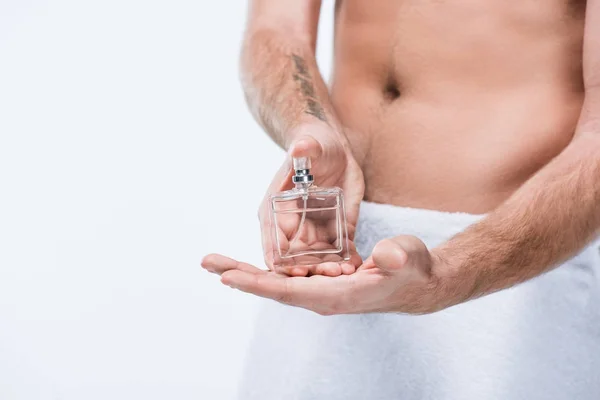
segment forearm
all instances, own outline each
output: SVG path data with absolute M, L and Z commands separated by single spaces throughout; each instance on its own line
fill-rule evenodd
M 595 236 L 600 226 L 600 127 L 593 111 L 598 106 L 596 97 L 588 97 L 576 135 L 571 144 L 559 155 L 529 180 L 504 203 L 481 220 L 433 251 L 442 261 L 438 270 L 433 272 L 440 277 L 440 283 L 455 303 L 464 301 L 506 288 L 544 273 L 579 250 Z
M 320 123 L 327 124 L 336 132 L 341 132 L 330 101 L 327 88 L 318 70 L 314 52 L 314 43 L 307 39 L 298 38 L 272 29 L 249 29 L 244 42 L 241 59 L 241 79 L 247 102 L 254 117 L 277 144 L 286 149 L 294 138 L 295 127 L 305 123 Z

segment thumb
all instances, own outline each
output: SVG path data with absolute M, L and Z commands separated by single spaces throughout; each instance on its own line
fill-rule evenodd
M 323 148 L 321 144 L 317 139 L 310 135 L 302 135 L 293 141 L 289 148 L 288 152 L 290 156 L 295 158 L 304 157 L 308 157 L 314 160 L 320 157 L 323 152 Z
M 396 274 L 406 274 L 410 277 L 420 279 L 429 278 L 431 270 L 431 256 L 426 246 L 421 240 L 414 236 L 405 235 L 401 235 L 396 237 L 380 241 L 375 247 L 372 253 L 373 262 L 381 269 Z

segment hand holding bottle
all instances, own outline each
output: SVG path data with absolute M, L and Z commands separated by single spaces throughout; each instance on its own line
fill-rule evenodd
M 332 276 L 353 273 L 361 263 L 353 242 L 360 203 L 364 192 L 364 183 L 362 173 L 349 148 L 348 143 L 344 136 L 334 130 L 327 124 L 321 122 L 300 125 L 290 132 L 293 139 L 289 147 L 288 157 L 270 185 L 259 209 L 265 262 L 269 268 L 289 275 L 302 276 L 317 274 Z M 291 159 L 302 160 L 310 160 L 310 183 L 304 186 L 297 184 L 297 188 L 281 196 L 275 194 L 294 188 L 292 177 L 294 170 Z M 346 213 L 345 224 L 341 224 L 344 208 Z M 343 190 L 343 202 L 339 191 L 336 187 Z M 312 186 L 312 175 L 318 188 Z M 287 259 L 283 253 L 292 255 Z M 348 239 L 346 243 L 346 226 Z M 341 257 L 342 252 L 348 256 Z M 340 251 L 334 250 L 337 245 Z

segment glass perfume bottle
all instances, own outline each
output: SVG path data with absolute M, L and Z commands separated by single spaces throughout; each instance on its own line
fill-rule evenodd
M 313 177 L 310 173 L 310 158 L 293 158 L 294 174 L 292 178 L 295 188 L 271 195 L 269 199 L 273 249 L 273 267 L 287 267 L 297 265 L 314 265 L 326 262 L 341 262 L 349 260 L 348 239 L 343 193 L 342 189 L 336 187 L 328 188 L 317 187 L 313 182 Z

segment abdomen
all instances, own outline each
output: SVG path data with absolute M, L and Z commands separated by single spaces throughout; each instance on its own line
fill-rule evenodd
M 456 211 L 485 212 L 495 207 L 565 147 L 572 138 L 583 100 L 581 75 L 582 17 L 571 12 L 567 1 L 549 1 L 542 7 L 535 1 L 506 2 L 501 0 L 481 1 L 387 1 L 363 3 L 346 0 L 338 9 L 336 25 L 336 48 L 332 100 L 353 141 L 370 148 L 363 162 L 368 200 L 417 207 Z

